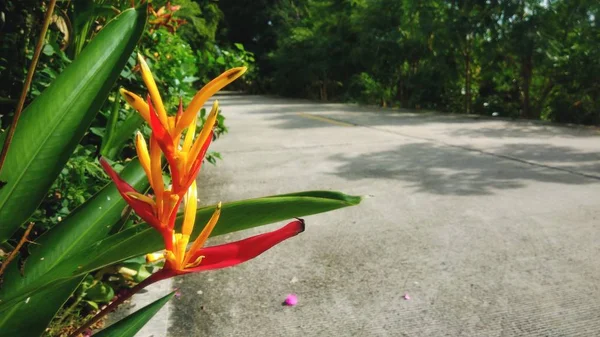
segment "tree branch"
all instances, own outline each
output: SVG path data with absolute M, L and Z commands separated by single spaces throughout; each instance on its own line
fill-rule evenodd
M 30 233 L 34 226 L 34 222 L 31 222 L 28 226 L 16 247 L 11 251 L 6 259 L 2 264 L 0 267 L 0 280 L 7 267 L 17 255 L 19 252 L 21 248 L 28 240 L 29 233 Z

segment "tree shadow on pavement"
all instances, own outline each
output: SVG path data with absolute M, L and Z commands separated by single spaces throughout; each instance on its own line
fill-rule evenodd
M 302 115 L 311 115 L 353 124 L 365 126 L 412 126 L 436 124 L 445 125 L 465 124 L 464 128 L 449 128 L 443 132 L 453 137 L 492 138 L 516 138 L 535 137 L 539 138 L 562 137 L 569 138 L 592 137 L 599 137 L 598 130 L 594 128 L 553 124 L 537 121 L 500 119 L 486 116 L 454 114 L 408 109 L 393 109 L 361 105 L 338 103 L 324 103 L 301 99 L 291 99 L 272 96 L 232 95 L 221 97 L 216 96 L 221 102 L 226 115 L 228 107 L 238 107 L 243 106 L 248 113 L 272 115 L 271 120 L 279 122 L 278 128 L 287 129 L 298 129 L 328 127 L 332 125 Z
M 410 187 L 417 191 L 443 195 L 489 195 L 498 190 L 523 188 L 531 181 L 564 184 L 585 184 L 597 182 L 596 180 L 558 170 L 523 163 L 474 151 L 426 142 L 406 144 L 391 150 L 349 156 L 341 154 L 332 155 L 329 159 L 339 163 L 335 175 L 348 180 L 375 179 L 393 179 L 407 181 Z M 546 146 L 514 145 L 506 146 L 505 154 L 517 155 L 515 148 L 518 148 L 518 155 L 531 159 L 540 159 L 555 156 L 566 162 L 573 162 L 574 167 L 579 163 L 581 169 L 590 169 L 590 165 L 599 166 L 598 158 L 600 153 L 583 154 L 566 147 L 555 148 L 545 145 Z M 592 164 L 587 159 L 596 160 Z M 498 154 L 504 153 L 501 149 Z
M 278 122 L 277 128 L 288 129 L 301 129 L 310 128 L 331 127 L 331 124 L 319 119 L 328 119 L 334 123 L 339 122 L 351 125 L 371 127 L 384 126 L 388 127 L 395 126 L 402 126 L 406 127 L 411 126 L 426 125 L 435 123 L 440 124 L 464 124 L 468 123 L 473 124 L 486 121 L 480 119 L 462 116 L 452 115 L 445 115 L 430 113 L 400 112 L 396 111 L 392 112 L 379 112 L 363 110 L 354 112 L 347 108 L 340 110 L 335 110 L 331 108 L 313 107 L 310 106 L 301 108 L 287 106 L 276 109 L 279 114 L 273 115 L 270 120 Z M 268 113 L 264 109 L 260 113 Z
M 525 138 L 529 137 L 542 138 L 560 137 L 563 138 L 599 137 L 597 130 L 593 128 L 578 126 L 554 125 L 545 125 L 541 122 L 523 121 L 513 121 L 500 124 L 496 127 L 461 128 L 452 130 L 449 134 L 454 137 L 489 138 Z
M 541 163 L 562 168 L 566 168 L 577 171 L 596 172 L 600 177 L 600 152 L 582 152 L 571 147 L 563 146 L 557 146 L 540 143 L 529 143 L 525 144 L 504 144 L 496 153 L 507 156 L 519 158 L 519 159 Z

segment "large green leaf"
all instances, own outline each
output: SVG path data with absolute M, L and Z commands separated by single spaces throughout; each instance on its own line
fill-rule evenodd
M 4 312 L 0 316 L 0 337 L 29 336 L 41 336 L 56 313 L 84 278 L 84 276 L 81 276 L 51 285 L 42 289 L 26 299 L 11 307 L 10 311 Z
M 126 207 L 126 203 L 120 196 L 114 184 L 110 183 L 92 198 L 72 212 L 66 219 L 39 238 L 32 247 L 31 252 L 23 267 L 23 276 L 18 269 L 16 261 L 11 265 L 4 276 L 3 286 L 0 290 L 0 299 L 4 298 L 6 294 L 24 287 L 32 283 L 38 283 L 46 277 L 47 273 L 74 254 L 78 253 L 109 234 L 113 228 L 114 224 L 120 220 L 122 211 Z M 49 287 L 55 289 L 50 296 L 43 296 L 43 300 L 39 301 L 39 292 L 31 295 L 31 302 L 27 304 L 21 301 L 11 307 L 9 312 L 1 314 L 0 325 L 0 331 L 12 331 L 13 328 L 27 326 L 28 331 L 43 331 L 58 310 L 76 288 L 81 280 L 81 275 L 58 285 L 53 284 Z M 144 190 L 148 184 L 144 171 L 136 160 L 129 163 L 127 167 L 120 173 L 123 178 L 139 190 Z M 40 334 L 29 333 L 20 335 L 32 336 Z M 33 322 L 30 317 L 37 317 Z M 4 307 L 1 302 L 0 307 Z
M 26 277 L 39 278 L 70 256 L 76 254 L 85 249 L 90 245 L 106 237 L 113 229 L 113 225 L 119 221 L 127 204 L 121 197 L 115 185 L 111 182 L 82 205 L 73 211 L 67 218 L 40 237 L 33 246 L 28 260 L 23 271 Z M 143 191 L 148 187 L 148 181 L 144 171 L 137 159 L 132 161 L 121 171 L 120 176 L 138 190 Z M 6 288 L 10 285 L 8 278 L 5 282 Z
M 10 292 L 0 291 L 3 305 L 0 305 L 0 313 L 13 303 L 29 296 L 40 288 L 52 283 L 84 274 L 129 258 L 164 249 L 162 238 L 155 230 L 144 225 L 139 225 L 111 236 L 75 253 L 37 280 L 31 280 L 12 287 Z M 360 202 L 360 197 L 350 196 L 338 192 L 322 191 L 314 191 L 251 199 L 223 204 L 221 216 L 212 236 L 220 235 L 268 224 L 293 218 L 325 212 L 345 207 L 356 205 Z M 196 219 L 197 225 L 192 236 L 198 235 L 214 211 L 215 206 L 198 209 Z
M 8 183 L 0 190 L 0 242 L 7 240 L 15 231 L 33 212 L 42 200 L 92 121 L 98 110 L 105 100 L 143 32 L 148 9 L 144 6 L 138 9 L 128 9 L 110 22 L 89 44 L 82 52 L 38 98 L 28 106 L 19 122 L 0 177 L 0 181 Z
M 264 225 L 293 218 L 325 212 L 344 207 L 355 205 L 360 202 L 360 197 L 348 196 L 340 193 L 323 191 L 265 197 L 223 204 L 220 219 L 211 236 L 215 236 L 229 233 Z M 95 244 L 66 262 L 79 265 L 81 270 L 93 270 L 126 259 L 159 250 L 164 248 L 162 237 L 152 228 L 138 226 L 112 236 Z M 196 223 L 192 237 L 197 236 L 204 227 L 215 210 L 215 205 L 197 210 Z M 70 268 L 71 274 L 76 274 L 77 270 Z M 68 271 L 70 269 L 65 262 L 65 266 Z M 88 259 L 91 255 L 94 259 Z
M 171 292 L 171 293 L 159 299 L 128 316 L 107 328 L 95 334 L 94 337 L 133 337 L 173 296 L 175 292 Z

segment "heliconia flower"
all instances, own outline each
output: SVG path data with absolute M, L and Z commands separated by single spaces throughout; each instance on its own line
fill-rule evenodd
M 205 243 L 218 221 L 222 208 L 221 203 L 218 204 L 213 214 L 201 232 L 188 249 L 187 248 L 194 225 L 196 213 L 196 184 L 193 183 L 185 199 L 184 217 L 181 232 L 173 235 L 173 249 L 164 251 L 165 269 L 170 271 L 173 276 L 187 273 L 219 269 L 234 266 L 257 256 L 279 243 L 304 231 L 304 223 L 303 219 L 298 219 L 277 230 L 231 243 L 203 248 Z M 150 260 L 156 256 L 151 255 Z
M 121 88 L 121 94 L 130 105 L 137 110 L 140 114 L 151 126 L 153 133 L 150 146 L 151 153 L 153 140 L 163 153 L 170 166 L 173 182 L 173 189 L 181 198 L 199 171 L 204 155 L 212 139 L 212 130 L 216 122 L 219 109 L 218 101 L 215 101 L 202 129 L 194 141 L 196 126 L 197 114 L 208 99 L 218 91 L 241 76 L 246 71 L 245 67 L 234 68 L 225 72 L 210 82 L 197 93 L 184 111 L 181 103 L 176 116 L 168 116 L 165 109 L 157 87 L 148 66 L 142 57 L 138 54 L 138 58 L 141 68 L 142 77 L 149 91 L 149 98 L 147 102 L 138 96 Z M 147 150 L 140 140 L 138 148 L 138 157 L 147 156 Z M 180 141 L 185 130 L 185 136 L 182 144 Z
M 140 163 L 145 172 L 153 192 L 153 196 L 143 194 L 137 191 L 117 174 L 106 160 L 101 158 L 100 163 L 112 180 L 123 198 L 139 216 L 162 235 L 166 250 L 160 254 L 149 254 L 146 259 L 150 262 L 160 259 L 166 260 L 160 274 L 153 277 L 157 279 L 193 272 L 223 268 L 235 265 L 253 258 L 286 239 L 296 235 L 304 230 L 304 222 L 298 219 L 277 230 L 232 243 L 205 248 L 203 246 L 217 224 L 222 208 L 219 202 L 212 216 L 199 235 L 192 242 L 191 237 L 195 223 L 197 207 L 197 193 L 196 178 L 213 137 L 213 128 L 216 124 L 219 109 L 218 100 L 214 104 L 200 132 L 196 135 L 196 123 L 200 109 L 213 94 L 242 75 L 246 71 L 245 67 L 236 68 L 226 71 L 199 90 L 185 110 L 181 101 L 177 113 L 173 116 L 168 115 L 153 77 L 148 66 L 142 57 L 138 55 L 142 78 L 145 83 L 149 93 L 146 100 L 124 89 L 119 90 L 123 97 L 150 125 L 152 131 L 148 145 L 142 134 L 138 132 L 135 139 L 136 149 Z M 166 188 L 163 182 L 163 154 L 166 160 L 171 176 L 172 184 Z M 180 234 L 175 231 L 176 216 L 182 202 L 184 203 L 183 220 Z
M 140 97 L 124 89 L 119 90 L 125 99 L 150 125 L 152 130 L 149 147 L 141 133 L 136 134 L 136 151 L 154 192 L 155 198 L 147 197 L 120 182 L 116 185 L 126 187 L 120 192 L 136 212 L 136 208 L 143 213 L 137 213 L 146 221 L 162 233 L 167 249 L 173 248 L 171 236 L 175 221 L 177 211 L 185 194 L 197 176 L 213 136 L 213 128 L 216 124 L 219 108 L 218 101 L 215 101 L 202 129 L 196 137 L 196 123 L 200 109 L 213 94 L 242 75 L 247 69 L 243 67 L 231 69 L 210 82 L 197 93 L 184 111 L 182 102 L 175 116 L 168 116 L 156 83 L 148 66 L 142 57 L 138 55 L 142 78 L 148 89 L 149 94 L 146 102 Z M 166 190 L 162 178 L 162 158 L 163 154 L 167 162 L 172 180 L 172 186 Z

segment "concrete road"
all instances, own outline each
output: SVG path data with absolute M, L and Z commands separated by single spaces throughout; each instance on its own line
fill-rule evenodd
M 331 189 L 366 197 L 361 205 L 307 218 L 307 232 L 280 245 L 256 259 L 239 267 L 180 278 L 173 283 L 181 289 L 182 297 L 171 302 L 168 336 L 600 336 L 600 137 L 596 130 L 431 114 L 414 114 L 336 104 L 327 104 L 253 96 L 221 96 L 221 104 L 230 132 L 212 146 L 225 157 L 216 167 L 206 166 L 199 179 L 203 204 L 314 189 Z M 277 227 L 272 226 L 218 238 L 211 243 L 233 240 Z M 280 305 L 288 293 L 297 293 L 300 302 L 295 308 Z

